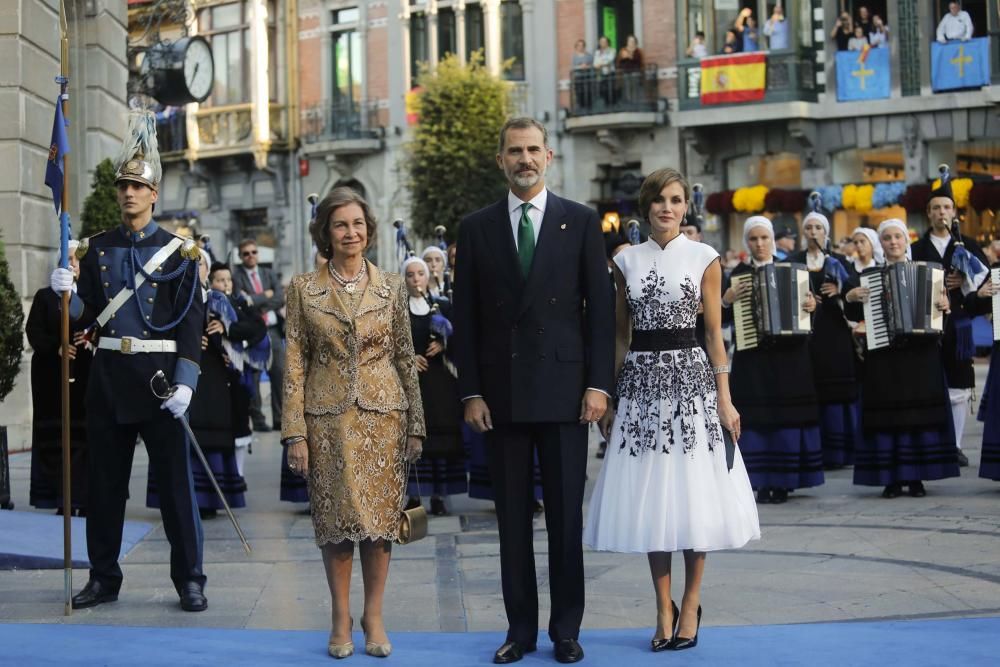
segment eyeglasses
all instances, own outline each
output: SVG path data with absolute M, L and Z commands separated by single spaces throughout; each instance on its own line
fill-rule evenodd
M 258 250 L 254 250 L 242 251 L 241 256 L 245 257 L 258 254 Z

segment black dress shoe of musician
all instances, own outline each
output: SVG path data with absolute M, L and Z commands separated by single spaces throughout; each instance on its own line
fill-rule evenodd
M 72 598 L 72 609 L 83 609 L 99 605 L 104 603 L 117 601 L 118 597 L 118 590 L 110 587 L 95 579 L 90 579 L 81 591 Z
M 702 608 L 700 604 L 697 611 L 697 619 L 696 632 L 692 638 L 688 638 L 677 636 L 674 640 L 670 650 L 676 651 L 690 649 L 696 647 L 698 643 L 698 634 L 700 630 L 700 624 L 702 617 Z
M 910 497 L 926 497 L 926 490 L 922 482 L 923 481 L 913 481 L 908 484 L 909 492 Z
M 444 503 L 443 499 L 437 496 L 432 496 L 430 503 L 431 510 L 431 514 L 435 516 L 446 516 L 448 513 Z
M 894 483 L 886 486 L 881 494 L 883 498 L 891 499 L 898 497 L 902 494 L 902 485 L 898 483 Z
M 784 489 L 773 489 L 771 495 L 771 504 L 782 504 L 786 502 L 788 498 L 788 491 Z
M 533 652 L 537 649 L 535 644 L 526 644 L 511 640 L 507 640 L 495 653 L 493 661 L 496 664 L 508 664 L 519 661 L 523 658 L 524 654 Z
M 959 467 L 969 467 L 969 460 L 968 458 L 961 449 L 957 449 L 957 458 Z
M 563 663 L 575 663 L 580 661 L 584 658 L 584 653 L 582 648 L 576 639 L 560 639 L 555 644 L 555 657 L 558 662 Z
M 184 611 L 193 612 L 198 612 L 206 610 L 208 606 L 207 599 L 204 594 L 202 586 L 196 582 L 191 581 L 183 584 L 180 593 L 180 606 Z
M 771 492 L 770 488 L 765 487 L 758 490 L 757 495 L 757 504 L 770 504 L 772 501 Z

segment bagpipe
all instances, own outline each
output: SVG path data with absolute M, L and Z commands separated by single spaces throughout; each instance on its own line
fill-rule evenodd
M 949 231 L 954 245 L 950 268 L 961 273 L 965 277 L 961 288 L 963 295 L 967 295 L 977 290 L 989 272 L 988 268 L 972 253 L 966 248 L 960 229 L 960 220 L 957 216 L 952 219 Z M 951 175 L 949 166 L 941 163 L 938 167 L 941 183 L 939 190 L 944 190 L 950 198 L 955 201 L 951 194 Z
M 453 324 L 441 312 L 440 305 L 428 291 L 421 289 L 420 294 L 426 301 L 430 309 L 432 340 L 446 341 L 453 333 Z M 397 218 L 392 224 L 396 229 L 397 256 L 401 267 L 405 265 L 406 261 L 416 256 L 407 237 L 405 223 L 402 219 Z M 439 242 L 443 242 L 443 231 L 439 235 Z M 432 279 L 432 275 L 428 275 L 428 282 Z M 442 226 L 438 226 L 443 230 Z
M 451 274 L 452 268 L 448 260 L 448 246 L 445 237 L 446 227 L 442 225 L 437 225 L 434 230 L 437 238 L 436 246 L 444 252 L 445 260 L 444 267 L 440 281 L 436 273 L 432 276 L 438 289 L 439 293 L 446 296 L 450 302 L 453 296 L 453 291 Z
M 824 254 L 823 273 L 823 278 L 822 282 L 835 284 L 840 292 L 849 278 L 849 273 L 843 265 L 833 254 L 830 230 L 826 235 L 825 244 L 818 249 Z M 812 191 L 808 197 L 810 212 L 825 216 L 822 212 L 822 195 L 817 191 Z
M 255 388 L 253 371 L 266 371 L 270 364 L 272 352 L 269 336 L 265 333 L 260 340 L 252 344 L 248 341 L 233 340 L 229 334 L 231 326 L 239 320 L 239 315 L 229 296 L 219 290 L 211 289 L 208 293 L 206 308 L 209 319 L 216 319 L 222 323 L 226 335 L 220 337 L 219 345 L 228 358 L 227 367 L 240 374 L 240 383 L 253 395 Z

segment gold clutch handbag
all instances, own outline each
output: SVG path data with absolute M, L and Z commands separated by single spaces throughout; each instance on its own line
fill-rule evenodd
M 428 530 L 428 515 L 422 504 L 414 508 L 401 510 L 397 531 L 396 542 L 400 544 L 408 544 L 426 537 Z M 419 481 L 416 477 L 417 497 L 420 498 Z M 406 479 L 408 479 L 409 463 L 407 467 Z

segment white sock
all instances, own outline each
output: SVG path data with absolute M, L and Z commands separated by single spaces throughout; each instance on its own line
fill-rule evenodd
M 956 446 L 961 449 L 962 438 L 968 411 L 968 405 L 971 399 L 972 389 L 958 389 L 950 388 L 948 389 L 954 423 L 956 439 Z

